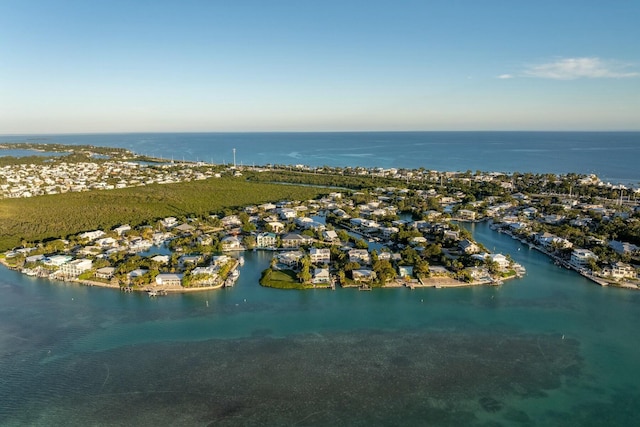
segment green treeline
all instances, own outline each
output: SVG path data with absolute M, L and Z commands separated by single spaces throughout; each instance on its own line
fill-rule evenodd
M 301 184 L 354 189 L 370 189 L 378 187 L 393 186 L 398 186 L 398 180 L 378 177 L 349 175 L 314 173 L 294 171 L 278 170 L 272 171 L 265 171 L 257 173 L 249 172 L 245 172 L 245 175 L 248 180 L 262 182 L 277 182 Z
M 84 231 L 99 229 L 108 230 L 125 222 L 133 226 L 147 223 L 151 224 L 156 220 L 167 216 L 184 217 L 200 217 L 227 212 L 243 206 L 281 200 L 305 200 L 312 199 L 328 191 L 316 188 L 249 182 L 229 177 L 219 179 L 137 187 L 106 191 L 97 191 L 61 194 L 34 198 L 0 199 L 0 250 L 6 250 L 30 242 L 66 237 Z

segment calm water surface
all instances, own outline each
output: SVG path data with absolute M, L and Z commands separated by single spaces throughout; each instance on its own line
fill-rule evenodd
M 154 298 L 29 278 L 2 268 L 0 274 L 0 425 L 323 425 L 330 423 L 349 425 L 634 425 L 639 415 L 640 377 L 637 325 L 640 318 L 640 292 L 602 288 L 569 271 L 554 266 L 544 256 L 480 224 L 472 227 L 476 238 L 490 248 L 509 253 L 528 268 L 527 277 L 500 286 L 459 289 L 394 289 L 359 292 L 355 290 L 279 291 L 259 287 L 259 272 L 269 264 L 270 253 L 254 252 L 244 254 L 247 261 L 234 288 L 212 292 Z
M 395 168 L 423 168 L 444 171 L 484 171 L 550 173 L 595 173 L 606 181 L 636 184 L 640 181 L 636 160 L 640 157 L 640 132 L 336 132 L 314 133 L 274 133 L 158 133 L 18 136 L 0 136 L 0 142 L 35 142 L 39 143 L 84 144 L 126 148 L 139 153 L 158 157 L 229 164 L 233 162 L 232 149 L 236 149 L 236 164 L 252 165 L 281 164 L 289 165 L 302 164 L 313 166 L 353 166 Z

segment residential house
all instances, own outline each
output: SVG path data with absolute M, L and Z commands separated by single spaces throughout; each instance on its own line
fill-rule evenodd
M 60 272 L 64 275 L 68 277 L 76 277 L 92 268 L 92 260 L 88 259 L 77 259 L 66 263 L 60 266 Z
M 288 251 L 284 252 L 281 252 L 276 255 L 276 258 L 279 263 L 289 267 L 297 267 L 300 260 L 304 255 L 301 251 Z
M 310 259 L 312 263 L 317 264 L 323 263 L 327 265 L 330 261 L 330 250 L 326 248 L 318 248 L 312 247 L 314 248 L 310 248 Z
M 105 232 L 101 230 L 94 230 L 96 231 L 91 231 L 82 233 L 78 235 L 78 239 L 92 241 L 99 238 L 104 236 Z
M 398 266 L 398 274 L 400 278 L 412 278 L 413 276 L 413 266 Z
M 181 274 L 165 273 L 161 273 L 156 276 L 155 281 L 157 285 L 164 286 L 182 286 L 182 281 L 183 275 Z
M 113 229 L 113 231 L 114 231 L 120 236 L 128 231 L 132 230 L 131 229 L 131 226 L 128 224 L 124 224 L 120 226 Z
M 282 222 L 276 221 L 271 221 L 267 223 L 271 229 L 274 233 L 279 233 L 283 231 L 285 226 L 284 225 Z
M 73 259 L 71 256 L 65 255 L 52 255 L 54 256 L 45 257 L 44 262 L 47 265 L 58 267 L 59 267 L 72 260 Z
M 479 252 L 479 247 L 473 242 L 467 239 L 463 239 L 465 240 L 460 241 L 458 245 L 461 251 L 462 251 L 466 254 L 473 254 Z
M 108 280 L 114 277 L 115 267 L 103 267 L 98 269 L 97 269 L 95 273 L 95 277 L 98 278 Z
M 281 208 L 279 212 L 280 218 L 283 220 L 289 220 L 294 219 L 298 216 L 296 210 L 289 208 Z
M 328 242 L 339 242 L 339 239 L 336 231 L 334 230 L 324 230 L 322 234 L 324 240 Z
M 328 268 L 315 268 L 312 277 L 312 283 L 315 284 L 328 284 L 331 282 L 330 273 Z
M 350 263 L 351 262 L 355 262 L 362 265 L 364 264 L 367 265 L 371 263 L 371 257 L 367 249 L 351 249 L 348 253 Z
M 263 233 L 258 233 L 256 236 L 256 246 L 259 248 L 275 248 L 277 243 L 277 236 L 273 233 L 265 232 Z
M 288 233 L 281 238 L 282 246 L 284 248 L 297 248 L 307 243 L 308 243 L 307 239 L 303 236 L 297 233 Z
M 151 259 L 151 261 L 153 261 L 157 263 L 164 264 L 168 263 L 170 259 L 170 256 L 168 255 L 156 255 L 149 259 Z
M 611 240 L 607 245 L 616 252 L 620 254 L 632 254 L 639 251 L 640 249 L 639 247 L 633 244 L 627 242 L 623 242 L 614 240 Z
M 458 218 L 465 220 L 472 221 L 476 219 L 476 215 L 477 215 L 475 211 L 464 209 L 460 209 L 457 213 Z
M 160 221 L 161 225 L 166 228 L 171 228 L 177 225 L 177 219 L 174 217 L 167 217 L 161 220 Z
M 615 262 L 611 266 L 603 268 L 603 275 L 609 276 L 615 279 L 637 279 L 637 273 L 635 268 L 628 264 L 620 262 Z
M 353 280 L 357 282 L 370 282 L 376 279 L 376 274 L 373 270 L 369 269 L 356 269 L 358 270 L 353 270 L 351 271 L 352 277 Z
M 597 261 L 598 257 L 590 250 L 579 248 L 577 248 L 572 251 L 570 261 L 571 264 L 579 268 L 584 268 L 588 263 L 590 258 Z
M 221 241 L 222 250 L 225 251 L 229 251 L 240 250 L 244 249 L 239 238 L 235 236 L 230 235 L 223 238 Z

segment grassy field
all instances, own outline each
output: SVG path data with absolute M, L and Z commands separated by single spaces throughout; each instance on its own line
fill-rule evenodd
M 305 289 L 311 287 L 308 285 L 304 285 L 298 280 L 294 271 L 290 270 L 275 270 L 267 269 L 260 280 L 262 286 L 281 289 Z
M 155 185 L 114 190 L 73 193 L 28 198 L 0 200 L 0 250 L 4 251 L 20 245 L 22 241 L 31 242 L 63 237 L 94 229 L 108 230 L 125 222 L 135 226 L 146 223 L 153 224 L 157 219 L 169 216 L 183 218 L 189 216 L 203 217 L 213 213 L 220 213 L 248 205 L 285 200 L 307 200 L 329 191 L 320 188 L 247 182 L 241 178 L 224 178 L 164 185 Z

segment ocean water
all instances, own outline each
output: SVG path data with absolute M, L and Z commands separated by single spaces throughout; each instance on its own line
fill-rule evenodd
M 236 164 L 252 165 L 281 164 L 288 165 L 303 164 L 313 166 L 349 166 L 411 168 L 423 168 L 442 171 L 482 171 L 552 173 L 595 173 L 606 181 L 614 183 L 638 184 L 640 180 L 636 161 L 640 156 L 640 132 L 337 132 L 322 133 L 159 133 L 14 136 L 0 136 L 0 142 L 46 142 L 68 144 L 85 144 L 126 148 L 142 154 L 158 156 L 168 159 L 201 161 L 215 163 L 233 163 L 233 148 L 236 148 Z
M 156 298 L 30 278 L 5 269 L 0 270 L 0 425 L 325 425 L 570 426 L 635 425 L 640 414 L 640 352 L 636 330 L 640 317 L 640 292 L 599 287 L 574 273 L 553 265 L 545 256 L 481 224 L 469 226 L 476 238 L 489 248 L 508 253 L 527 268 L 528 275 L 500 286 L 451 289 L 382 289 L 364 293 L 353 289 L 286 291 L 260 288 L 258 281 L 261 270 L 268 265 L 271 253 L 248 252 L 237 285 L 231 289 Z
M 26 277 L 0 268 L 0 425 L 319 425 L 570 426 L 635 425 L 640 414 L 640 348 L 636 334 L 640 318 L 640 292 L 600 287 L 570 271 L 556 267 L 544 256 L 482 224 L 470 225 L 476 238 L 488 248 L 510 254 L 527 268 L 527 277 L 496 287 L 449 289 L 420 289 L 280 291 L 260 288 L 258 278 L 269 262 L 270 253 L 250 252 L 234 289 L 153 298 Z M 411 132 L 403 133 L 135 134 L 101 135 L 3 136 L 0 141 L 26 141 L 123 147 L 154 156 L 230 164 L 234 147 L 238 164 L 294 164 L 463 170 L 595 173 L 612 182 L 638 183 L 637 160 L 640 156 L 640 133 L 508 132 Z

